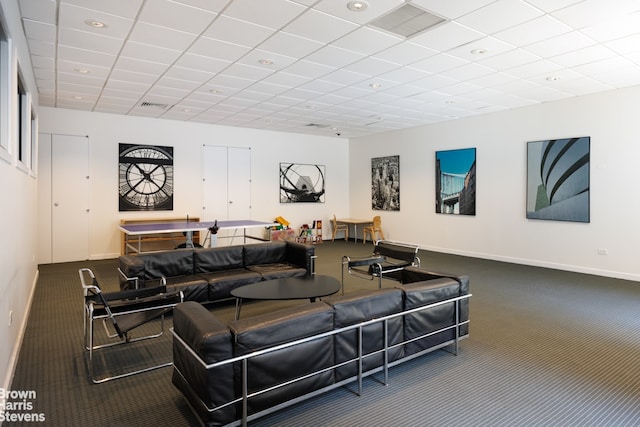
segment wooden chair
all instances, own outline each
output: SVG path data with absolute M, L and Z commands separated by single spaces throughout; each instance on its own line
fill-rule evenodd
M 344 231 L 345 241 L 349 240 L 348 239 L 348 225 L 346 224 L 339 224 L 338 225 L 337 220 L 335 215 L 333 215 L 332 224 L 333 228 L 332 235 L 332 241 L 336 240 L 335 239 L 336 233 L 339 231 Z
M 372 225 L 365 226 L 363 230 L 363 244 L 366 243 L 366 235 L 370 233 L 372 242 L 375 244 L 377 235 L 378 233 L 380 236 L 380 240 L 385 240 L 385 236 L 381 227 L 381 216 L 374 216 Z

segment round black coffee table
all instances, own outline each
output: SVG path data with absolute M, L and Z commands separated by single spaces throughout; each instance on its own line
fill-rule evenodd
M 235 319 L 237 320 L 239 317 L 243 299 L 268 300 L 309 299 L 312 303 L 318 298 L 334 294 L 339 291 L 341 286 L 339 281 L 335 278 L 330 276 L 314 274 L 309 276 L 291 277 L 275 279 L 259 282 L 239 287 L 231 291 L 231 295 L 236 298 L 236 310 Z

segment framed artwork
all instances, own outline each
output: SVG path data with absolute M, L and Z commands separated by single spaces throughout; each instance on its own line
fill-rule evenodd
M 125 144 L 119 143 L 119 211 L 142 211 L 173 210 L 174 182 L 173 147 L 146 145 Z
M 303 202 L 320 203 L 324 203 L 325 191 L 325 166 L 313 164 L 280 163 L 280 203 L 299 203 Z
M 476 215 L 476 148 L 468 148 L 466 149 L 460 149 L 441 151 L 436 151 L 436 192 L 436 213 L 468 215 Z
M 373 210 L 400 211 L 400 184 L 399 155 L 376 158 L 372 158 L 371 163 L 372 206 Z
M 569 138 L 527 142 L 527 192 L 526 215 L 528 219 L 536 219 L 581 222 L 590 222 L 590 137 Z

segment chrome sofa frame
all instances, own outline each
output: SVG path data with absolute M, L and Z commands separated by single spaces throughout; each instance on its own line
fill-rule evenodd
M 357 381 L 357 395 L 361 396 L 363 378 L 382 371 L 383 375 L 382 384 L 386 385 L 388 381 L 388 372 L 389 368 L 423 355 L 453 344 L 453 355 L 458 354 L 460 340 L 468 336 L 460 336 L 460 327 L 469 324 L 469 320 L 460 321 L 460 302 L 469 299 L 473 294 L 467 294 L 412 309 L 366 321 L 353 325 L 256 351 L 249 354 L 232 358 L 219 362 L 208 364 L 171 328 L 174 340 L 187 350 L 206 370 L 240 362 L 242 375 L 242 396 L 215 408 L 211 408 L 199 398 L 196 402 L 188 402 L 190 406 L 196 404 L 205 409 L 210 413 L 241 402 L 242 406 L 242 418 L 227 425 L 229 426 L 247 426 L 248 422 L 328 391 Z M 358 353 L 357 357 L 311 373 L 293 380 L 284 382 L 263 390 L 248 394 L 248 360 L 272 352 L 292 347 L 301 344 L 354 329 L 358 329 Z M 248 416 L 248 399 L 258 395 L 308 378 L 353 362 L 357 362 L 357 375 L 340 381 Z M 455 303 L 455 323 L 412 339 L 393 345 L 388 345 L 388 323 L 390 319 L 426 310 L 443 305 Z M 388 356 L 390 350 L 451 329 L 455 330 L 455 335 L 453 339 L 390 362 Z M 377 323 L 384 323 L 384 348 L 376 352 L 363 354 L 363 327 Z M 363 373 L 363 359 L 383 352 L 383 365 Z M 184 379 L 184 375 L 174 366 L 175 372 L 179 373 Z

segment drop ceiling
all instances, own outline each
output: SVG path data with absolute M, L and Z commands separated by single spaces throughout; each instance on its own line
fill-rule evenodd
M 368 0 L 360 10 L 342 0 L 18 0 L 41 105 L 62 108 L 347 138 L 362 136 L 553 101 L 640 84 L 640 0 Z M 374 27 L 372 22 L 408 4 L 438 17 L 443 21 L 408 38 Z

